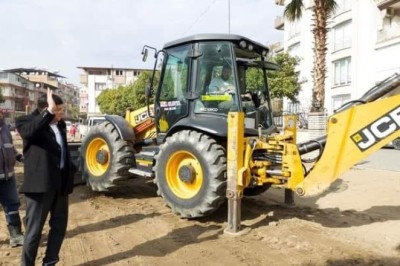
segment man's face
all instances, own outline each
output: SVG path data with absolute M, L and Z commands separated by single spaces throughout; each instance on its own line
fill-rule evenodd
M 64 116 L 64 105 L 62 104 L 58 105 L 56 105 L 56 109 L 54 113 L 55 115 L 55 116 L 52 121 L 53 122 L 57 122 L 61 120 Z
M 228 80 L 230 77 L 232 72 L 231 69 L 227 68 L 223 68 L 222 70 L 221 77 L 224 81 Z

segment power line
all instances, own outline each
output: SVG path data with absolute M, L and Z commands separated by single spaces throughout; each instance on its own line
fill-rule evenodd
M 202 17 L 206 14 L 211 7 L 217 0 L 213 0 L 206 8 L 196 19 L 188 28 L 182 35 L 183 36 L 185 36 L 188 31 L 198 22 L 201 18 Z

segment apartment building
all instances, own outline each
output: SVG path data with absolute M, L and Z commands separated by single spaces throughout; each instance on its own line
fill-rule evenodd
M 9 69 L 1 72 L 4 77 L 1 81 L 0 87 L 1 85 L 3 88 L 3 95 L 11 93 L 10 97 L 14 95 L 17 97 L 14 101 L 9 97 L 4 104 L 5 108 L 12 107 L 16 116 L 20 115 L 23 113 L 33 111 L 36 107 L 37 100 L 40 95 L 47 92 L 47 88 L 51 89 L 62 98 L 65 104 L 65 115 L 66 119 L 75 119 L 78 113 L 74 114 L 73 113 L 74 106 L 79 106 L 79 92 L 78 87 L 70 83 L 63 81 L 64 77 L 55 72 L 51 72 L 45 69 L 31 68 L 16 68 L 14 69 Z M 18 93 L 20 98 L 24 94 L 26 98 L 23 102 L 18 97 Z
M 80 99 L 79 93 L 80 89 L 77 85 L 63 81 L 58 83 L 58 89 L 56 93 L 63 99 L 65 108 L 65 116 L 68 120 L 72 120 L 74 121 L 78 119 L 80 110 L 79 111 Z
M 360 98 L 364 93 L 378 82 L 395 73 L 400 73 L 400 60 L 396 59 L 400 53 L 400 0 L 336 0 L 338 7 L 329 21 L 327 60 L 327 76 L 325 84 L 325 110 L 329 114 L 346 102 Z M 302 89 L 299 95 L 300 104 L 295 104 L 285 101 L 285 107 L 287 111 L 308 112 L 311 105 L 311 96 L 313 83 L 312 76 L 313 59 L 312 10 L 315 0 L 303 0 L 304 5 L 303 16 L 299 21 L 290 22 L 282 16 L 278 17 L 275 21 L 275 29 L 284 30 L 284 50 L 295 56 L 301 57 L 301 61 L 298 70 L 301 79 L 305 81 L 302 85 Z M 291 0 L 275 0 L 276 5 L 286 5 Z
M 5 102 L 0 103 L 0 109 L 4 114 L 5 118 L 5 122 L 8 124 L 14 125 L 16 117 L 26 113 L 26 111 L 30 109 L 31 106 L 35 106 L 35 93 L 36 89 L 33 83 L 26 79 L 16 74 L 2 71 L 0 73 L 0 88 L 4 101 Z
M 94 115 L 101 114 L 99 107 L 96 102 L 96 97 L 100 94 L 102 90 L 109 89 L 115 89 L 121 86 L 125 86 L 130 84 L 136 81 L 142 71 L 144 71 L 147 69 L 142 69 L 105 67 L 93 67 L 79 66 L 78 68 L 83 70 L 84 73 L 80 75 L 80 82 L 82 86 L 80 92 L 80 110 L 81 114 Z

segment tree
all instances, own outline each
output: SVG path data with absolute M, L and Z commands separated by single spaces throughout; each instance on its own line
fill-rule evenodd
M 293 102 L 297 102 L 297 96 L 301 88 L 298 75 L 295 70 L 296 66 L 300 60 L 299 58 L 290 56 L 288 53 L 279 53 L 270 59 L 279 65 L 280 69 L 276 71 L 269 71 L 268 74 L 269 84 L 270 88 L 271 98 L 280 98 L 287 97 Z
M 152 71 L 142 71 L 138 78 L 134 83 L 127 86 L 121 86 L 116 89 L 107 89 L 101 92 L 96 99 L 102 113 L 111 114 L 116 114 L 124 116 L 127 108 L 138 109 L 146 105 L 145 89 L 148 84 L 149 86 L 149 80 L 152 74 Z M 159 78 L 158 72 L 156 72 L 154 86 L 157 86 Z
M 74 120 L 78 120 L 79 116 L 79 106 L 73 105 L 69 105 L 68 104 L 67 109 L 68 118 L 70 118 Z
M 6 102 L 5 101 L 5 100 L 2 93 L 3 93 L 3 89 L 4 88 L 0 87 L 0 103 Z
M 313 82 L 312 101 L 311 112 L 318 112 L 324 109 L 325 88 L 326 70 L 327 33 L 328 32 L 327 25 L 328 19 L 334 12 L 337 6 L 336 0 L 314 0 L 314 4 L 312 8 L 314 20 L 313 28 L 312 30 L 314 38 L 314 52 L 313 75 Z M 295 21 L 301 18 L 304 5 L 303 4 L 303 0 L 291 0 L 285 9 L 284 14 L 289 21 Z
M 116 114 L 115 107 L 117 102 L 116 99 L 116 95 L 118 92 L 119 88 L 115 89 L 108 89 L 104 90 L 100 93 L 96 99 L 96 101 L 99 106 L 100 110 L 102 113 L 111 114 Z
M 297 96 L 301 88 L 298 78 L 298 73 L 296 73 L 295 68 L 298 63 L 300 59 L 291 56 L 287 53 L 280 53 L 269 59 L 269 60 L 274 62 L 279 66 L 279 70 L 273 71 L 268 71 L 267 73 L 271 98 L 281 98 L 286 97 L 293 101 L 297 101 Z M 259 69 L 255 68 L 248 68 L 246 74 L 246 89 L 251 91 L 257 90 L 259 88 L 263 87 L 264 83 L 263 77 Z

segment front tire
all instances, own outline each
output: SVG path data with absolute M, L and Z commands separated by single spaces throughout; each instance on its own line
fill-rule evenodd
M 128 171 L 134 164 L 134 151 L 132 143 L 123 140 L 118 133 L 116 128 L 111 122 L 103 122 L 92 127 L 83 141 L 82 148 L 82 157 L 84 161 L 84 177 L 88 185 L 95 191 L 105 191 L 114 186 L 116 181 L 127 177 L 131 175 Z
M 192 130 L 184 130 L 173 135 L 167 138 L 165 142 L 160 147 L 160 153 L 156 156 L 155 175 L 155 182 L 158 188 L 158 194 L 163 197 L 167 205 L 171 208 L 173 212 L 184 218 L 188 218 L 203 217 L 217 210 L 221 204 L 225 201 L 226 181 L 226 157 L 224 148 L 213 139 L 206 135 Z

